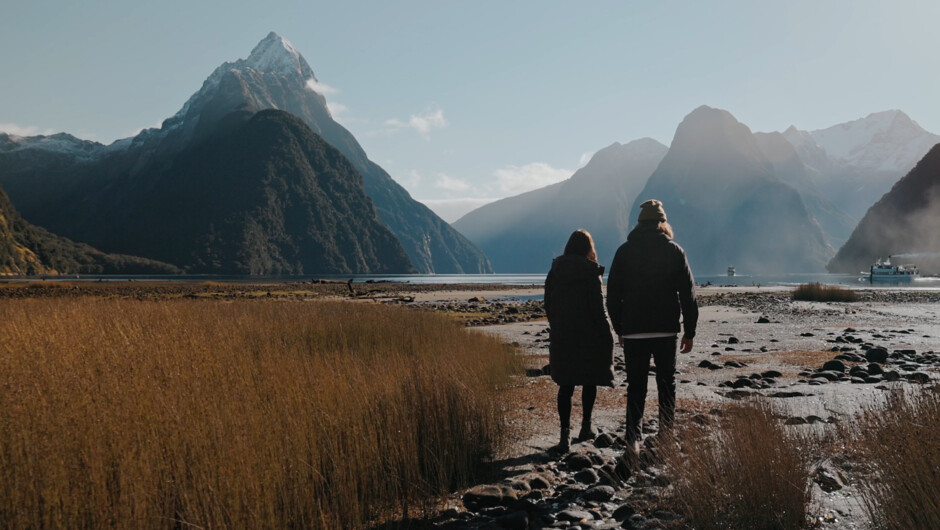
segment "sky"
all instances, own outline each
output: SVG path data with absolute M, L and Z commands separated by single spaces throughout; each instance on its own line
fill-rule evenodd
M 83 2 L 34 0 L 4 5 L 0 25 L 0 131 L 23 135 L 64 132 L 107 144 L 170 118 L 220 63 L 245 57 L 270 30 L 282 35 L 302 53 L 314 71 L 336 119 L 355 135 L 368 155 L 411 193 L 451 222 L 474 206 L 564 180 L 586 163 L 592 153 L 612 143 L 650 137 L 668 145 L 681 118 L 702 104 L 725 109 L 755 131 L 781 131 L 792 125 L 811 131 L 890 109 L 902 109 L 929 132 L 940 133 L 940 34 L 934 26 L 940 15 L 940 2 L 843 0 L 638 2 L 490 1 L 292 1 L 188 0 Z

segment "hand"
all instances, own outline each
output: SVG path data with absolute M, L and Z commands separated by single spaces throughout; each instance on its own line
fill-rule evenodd
M 681 341 L 681 346 L 680 353 L 688 353 L 692 351 L 693 345 L 693 339 L 687 338 L 683 338 Z
M 624 347 L 624 340 L 623 336 L 618 335 L 618 344 L 620 347 Z

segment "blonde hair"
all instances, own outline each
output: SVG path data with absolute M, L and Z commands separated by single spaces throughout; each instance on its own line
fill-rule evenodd
M 573 232 L 569 238 L 564 250 L 564 255 L 574 255 L 584 257 L 592 261 L 597 262 L 597 256 L 593 239 L 589 233 L 583 229 L 578 229 Z

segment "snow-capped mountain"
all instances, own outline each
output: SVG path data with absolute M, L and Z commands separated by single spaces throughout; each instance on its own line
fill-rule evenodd
M 889 110 L 870 114 L 864 118 L 808 133 L 818 146 L 837 162 L 859 168 L 877 171 L 895 171 L 905 174 L 936 144 L 940 141 L 940 136 L 927 131 L 903 112 L 899 110 Z
M 0 138 L 0 155 L 6 147 L 24 150 L 4 157 L 0 177 L 11 198 L 24 215 L 38 223 L 53 222 L 63 214 L 51 211 L 50 203 L 64 203 L 75 190 L 94 180 L 95 189 L 108 189 L 108 180 L 119 174 L 128 179 L 144 173 L 154 163 L 166 163 L 179 153 L 216 134 L 220 129 L 244 122 L 253 114 L 266 109 L 282 110 L 297 117 L 347 158 L 362 177 L 366 193 L 374 203 L 380 220 L 400 241 L 417 271 L 428 273 L 486 273 L 493 271 L 484 253 L 425 206 L 415 200 L 380 167 L 371 161 L 351 133 L 333 119 L 327 107 L 324 95 L 316 91 L 321 86 L 308 63 L 292 44 L 272 31 L 253 49 L 247 58 L 224 63 L 215 69 L 175 115 L 165 120 L 159 129 L 146 129 L 133 138 L 120 140 L 110 145 L 58 142 L 54 152 L 42 146 L 49 140 Z M 120 172 L 112 167 L 106 172 L 92 172 L 84 179 L 76 179 L 58 170 L 63 167 L 99 163 L 106 157 L 110 166 L 121 166 Z M 142 193 L 154 183 L 138 182 L 127 188 Z M 94 235 L 99 238 L 107 236 L 103 226 Z M 100 204 L 107 212 L 112 205 Z
M 814 131 L 803 131 L 791 126 L 782 134 L 794 147 L 802 160 L 812 171 L 814 184 L 824 196 L 853 218 L 857 220 L 927 153 L 940 140 L 940 136 L 926 131 L 907 115 L 899 110 L 890 110 L 871 114 L 864 118 Z

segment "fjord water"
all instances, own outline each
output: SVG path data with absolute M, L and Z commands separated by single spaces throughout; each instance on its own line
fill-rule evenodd
M 362 283 L 375 283 L 379 282 L 421 285 L 440 284 L 448 285 L 467 284 L 501 284 L 509 286 L 522 286 L 543 285 L 547 273 L 520 273 L 516 274 L 422 274 L 400 275 L 300 275 L 278 276 L 196 275 L 152 275 L 144 276 L 122 275 L 94 275 L 52 276 L 41 279 L 45 281 L 195 281 L 220 281 L 254 283 L 328 281 Z M 891 288 L 940 290 L 940 277 L 920 277 L 912 281 L 896 283 L 880 281 L 872 285 L 863 274 L 840 274 L 824 273 L 740 274 L 733 276 L 720 274 L 710 275 L 695 275 L 697 286 L 769 287 L 776 286 L 795 286 L 806 283 L 817 283 L 866 289 L 871 288 Z M 37 281 L 36 277 L 11 278 L 2 281 Z M 603 279 L 606 285 L 606 275 Z

